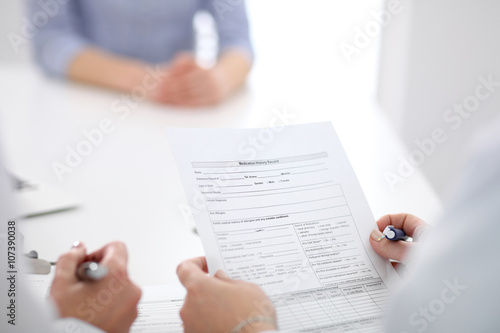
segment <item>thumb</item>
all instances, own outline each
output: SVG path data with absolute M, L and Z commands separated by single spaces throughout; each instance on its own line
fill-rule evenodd
M 392 241 L 385 238 L 381 239 L 383 235 L 378 229 L 374 229 L 371 233 L 370 238 L 370 243 L 373 249 L 382 257 L 386 259 L 390 259 L 399 261 L 404 263 L 406 259 L 409 252 L 414 249 L 417 244 L 412 242 L 400 241 Z
M 187 71 L 192 68 L 196 67 L 196 61 L 192 54 L 186 53 L 181 53 L 175 57 L 170 66 L 171 72 L 173 74 L 179 74 L 183 72 Z
M 229 281 L 233 280 L 227 275 L 227 273 L 222 270 L 218 270 L 213 276 L 221 280 L 225 281 Z
M 86 255 L 86 249 L 84 245 L 80 243 L 80 245 L 74 247 L 68 252 L 60 256 L 57 262 L 55 275 L 62 279 L 61 280 L 69 283 L 73 283 L 77 281 L 76 272 L 78 265 L 85 261 Z

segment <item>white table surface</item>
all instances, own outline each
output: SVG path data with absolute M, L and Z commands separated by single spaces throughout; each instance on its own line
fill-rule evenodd
M 384 178 L 384 172 L 397 168 L 397 156 L 405 152 L 385 116 L 374 104 L 372 83 L 354 85 L 334 79 L 318 84 L 304 72 L 301 81 L 295 80 L 292 72 L 270 72 L 261 68 L 253 73 L 246 87 L 231 99 L 216 107 L 196 109 L 178 109 L 146 102 L 139 104 L 127 119 L 120 120 L 110 110 L 110 104 L 121 94 L 77 84 L 46 78 L 30 65 L 0 65 L 0 88 L 2 92 L 0 103 L 0 130 L 4 151 L 10 168 L 23 175 L 61 189 L 78 197 L 82 203 L 79 209 L 22 220 L 20 225 L 25 237 L 26 250 L 36 249 L 42 259 L 55 260 L 77 240 L 84 241 L 90 251 L 112 240 L 122 240 L 127 244 L 129 251 L 129 272 L 132 278 L 141 285 L 154 285 L 176 283 L 175 267 L 183 259 L 204 254 L 201 242 L 182 219 L 179 207 L 185 200 L 183 191 L 164 131 L 165 126 L 182 127 L 264 127 L 269 125 L 273 108 L 286 107 L 298 116 L 292 123 L 332 121 L 362 185 L 375 217 L 388 213 L 411 212 L 431 222 L 440 214 L 440 204 L 430 185 L 418 171 L 394 190 L 390 189 Z M 50 166 L 53 161 L 63 162 L 67 145 L 74 147 L 83 137 L 80 131 L 96 127 L 102 118 L 110 118 L 117 126 L 72 174 L 66 175 L 63 182 L 58 181 Z

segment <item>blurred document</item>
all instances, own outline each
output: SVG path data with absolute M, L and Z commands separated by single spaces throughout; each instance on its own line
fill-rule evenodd
M 254 282 L 261 286 L 270 297 L 277 311 L 280 329 L 297 331 L 350 330 L 361 332 L 375 332 L 380 330 L 382 315 L 398 277 L 391 265 L 376 255 L 369 243 L 369 233 L 376 225 L 360 186 L 333 128 L 328 122 L 266 129 L 167 129 L 169 139 L 187 195 L 188 207 L 183 210 L 193 217 L 204 245 L 210 272 L 222 269 L 232 278 Z
M 30 290 L 35 299 L 41 303 L 46 300 L 49 295 L 51 285 L 55 275 L 55 266 L 51 266 L 51 272 L 48 274 L 23 274 L 24 281 L 26 285 Z

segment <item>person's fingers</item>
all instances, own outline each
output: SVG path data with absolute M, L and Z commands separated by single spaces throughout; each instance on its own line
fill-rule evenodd
M 216 105 L 219 101 L 218 99 L 206 97 L 207 98 L 200 99 L 202 98 L 196 99 L 198 98 L 181 100 L 172 101 L 171 104 L 175 106 L 187 107 L 191 107 L 195 108 L 196 107 L 200 107 Z
M 163 84 L 158 90 L 156 94 L 158 99 L 164 102 L 168 101 L 172 101 L 179 98 L 179 96 L 185 95 L 187 90 L 188 92 L 191 88 L 192 84 L 184 79 L 184 77 L 180 77 L 178 78 L 169 80 Z
M 179 106 L 188 106 L 193 107 L 217 104 L 220 100 L 220 95 L 217 91 L 217 87 L 213 86 L 213 81 L 211 84 L 211 79 L 206 76 L 209 74 L 201 71 L 196 71 L 191 75 L 181 76 L 173 80 L 164 85 L 154 94 L 153 99 L 161 103 Z
M 126 268 L 128 260 L 128 254 L 125 243 L 118 241 L 109 243 L 100 249 L 92 253 L 87 256 L 88 260 L 98 262 L 109 269 L 113 271 L 120 272 L 126 272 Z
M 180 264 L 187 263 L 193 264 L 196 266 L 203 272 L 206 274 L 208 274 L 208 267 L 206 259 L 206 257 L 202 256 L 198 257 L 197 257 L 186 260 L 182 263 Z
M 180 281 L 185 287 L 199 280 L 199 279 L 206 278 L 208 270 L 206 259 L 205 257 L 197 257 L 185 261 L 180 264 L 177 268 L 177 274 Z
M 163 96 L 157 96 L 155 99 L 165 103 L 176 105 L 180 105 L 193 106 L 213 104 L 217 102 L 219 97 L 217 82 L 212 76 L 211 71 L 198 67 L 171 78 L 172 79 L 164 83 L 158 93 Z
M 186 107 L 196 107 L 209 106 L 217 104 L 220 100 L 210 96 L 202 96 L 198 97 L 184 98 L 180 99 L 180 98 L 173 99 L 168 103 L 175 106 Z
M 227 273 L 222 270 L 218 270 L 213 276 L 221 280 L 226 281 L 233 281 L 227 274 Z
M 189 53 L 184 52 L 175 56 L 175 58 L 174 58 L 169 66 L 171 70 L 171 74 L 175 76 L 176 75 L 182 75 L 182 74 L 198 67 L 196 60 L 193 55 Z
M 204 69 L 198 67 L 198 68 L 192 70 L 184 74 L 182 78 L 183 79 L 192 85 L 196 85 L 194 84 L 199 83 L 205 84 L 208 80 L 210 75 L 208 70 Z
M 209 91 L 207 91 L 206 87 L 198 85 L 199 86 L 186 87 L 183 91 L 179 91 L 179 90 L 174 93 L 169 94 L 166 98 L 171 105 L 188 106 L 205 105 L 208 100 L 213 99 L 210 95 Z
M 419 218 L 411 214 L 403 213 L 398 214 L 394 214 L 386 215 L 380 218 L 377 222 L 378 227 L 380 231 L 383 231 L 387 226 L 391 225 L 398 229 L 402 229 L 408 236 L 413 237 L 414 233 L 418 228 L 422 228 L 428 226 L 428 224 Z
M 204 87 L 199 85 L 193 85 L 185 84 L 187 85 L 179 86 L 178 89 L 173 93 L 171 93 L 170 97 L 172 101 L 192 101 L 204 96 L 206 92 Z
M 167 76 L 169 77 L 164 78 L 160 84 L 153 90 L 149 92 L 149 97 L 154 100 L 156 101 L 163 102 L 163 100 L 165 100 L 166 93 L 165 92 L 167 87 L 169 87 L 175 83 L 175 81 L 171 75 Z
M 419 244 L 413 242 L 397 241 L 391 241 L 385 238 L 381 239 L 383 235 L 378 229 L 374 229 L 370 236 L 370 241 L 371 245 L 377 254 L 386 259 L 391 259 L 403 262 L 405 261 L 409 252 L 410 251 L 415 248 Z
M 212 96 L 210 96 L 203 91 L 192 91 L 185 94 L 173 96 L 170 100 L 173 105 L 186 106 L 197 106 L 210 104 L 209 102 L 214 99 Z
M 221 95 L 218 89 L 208 76 L 210 74 L 204 73 L 198 73 L 200 74 L 189 78 L 187 78 L 178 82 L 177 90 L 171 97 L 171 101 L 174 105 L 197 106 L 216 104 L 221 99 Z
M 81 243 L 79 243 L 78 246 L 74 246 L 70 251 L 60 256 L 57 262 L 55 276 L 63 281 L 71 283 L 78 281 L 76 274 L 77 267 L 83 262 L 85 261 L 86 255 L 86 250 L 85 246 Z
M 175 88 L 175 93 L 180 94 L 192 91 L 193 89 L 206 87 L 209 81 L 206 73 L 202 70 L 195 70 L 186 75 L 177 78 L 171 88 Z

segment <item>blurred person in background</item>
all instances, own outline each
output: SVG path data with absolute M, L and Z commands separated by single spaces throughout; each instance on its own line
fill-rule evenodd
M 39 28 L 34 37 L 33 46 L 36 63 L 49 75 L 64 78 L 130 93 L 136 87 L 144 87 L 148 98 L 161 103 L 186 106 L 198 106 L 216 104 L 228 96 L 243 84 L 253 62 L 253 51 L 249 36 L 249 27 L 244 1 L 179 0 L 175 1 L 150 0 L 140 1 L 98 0 L 71 0 L 64 2 L 41 0 L 26 0 L 30 19 L 36 17 L 37 13 L 44 12 L 50 16 L 46 24 Z M 218 56 L 215 65 L 210 68 L 201 67 L 195 60 L 195 39 L 194 16 L 201 11 L 207 11 L 213 16 L 218 36 Z

